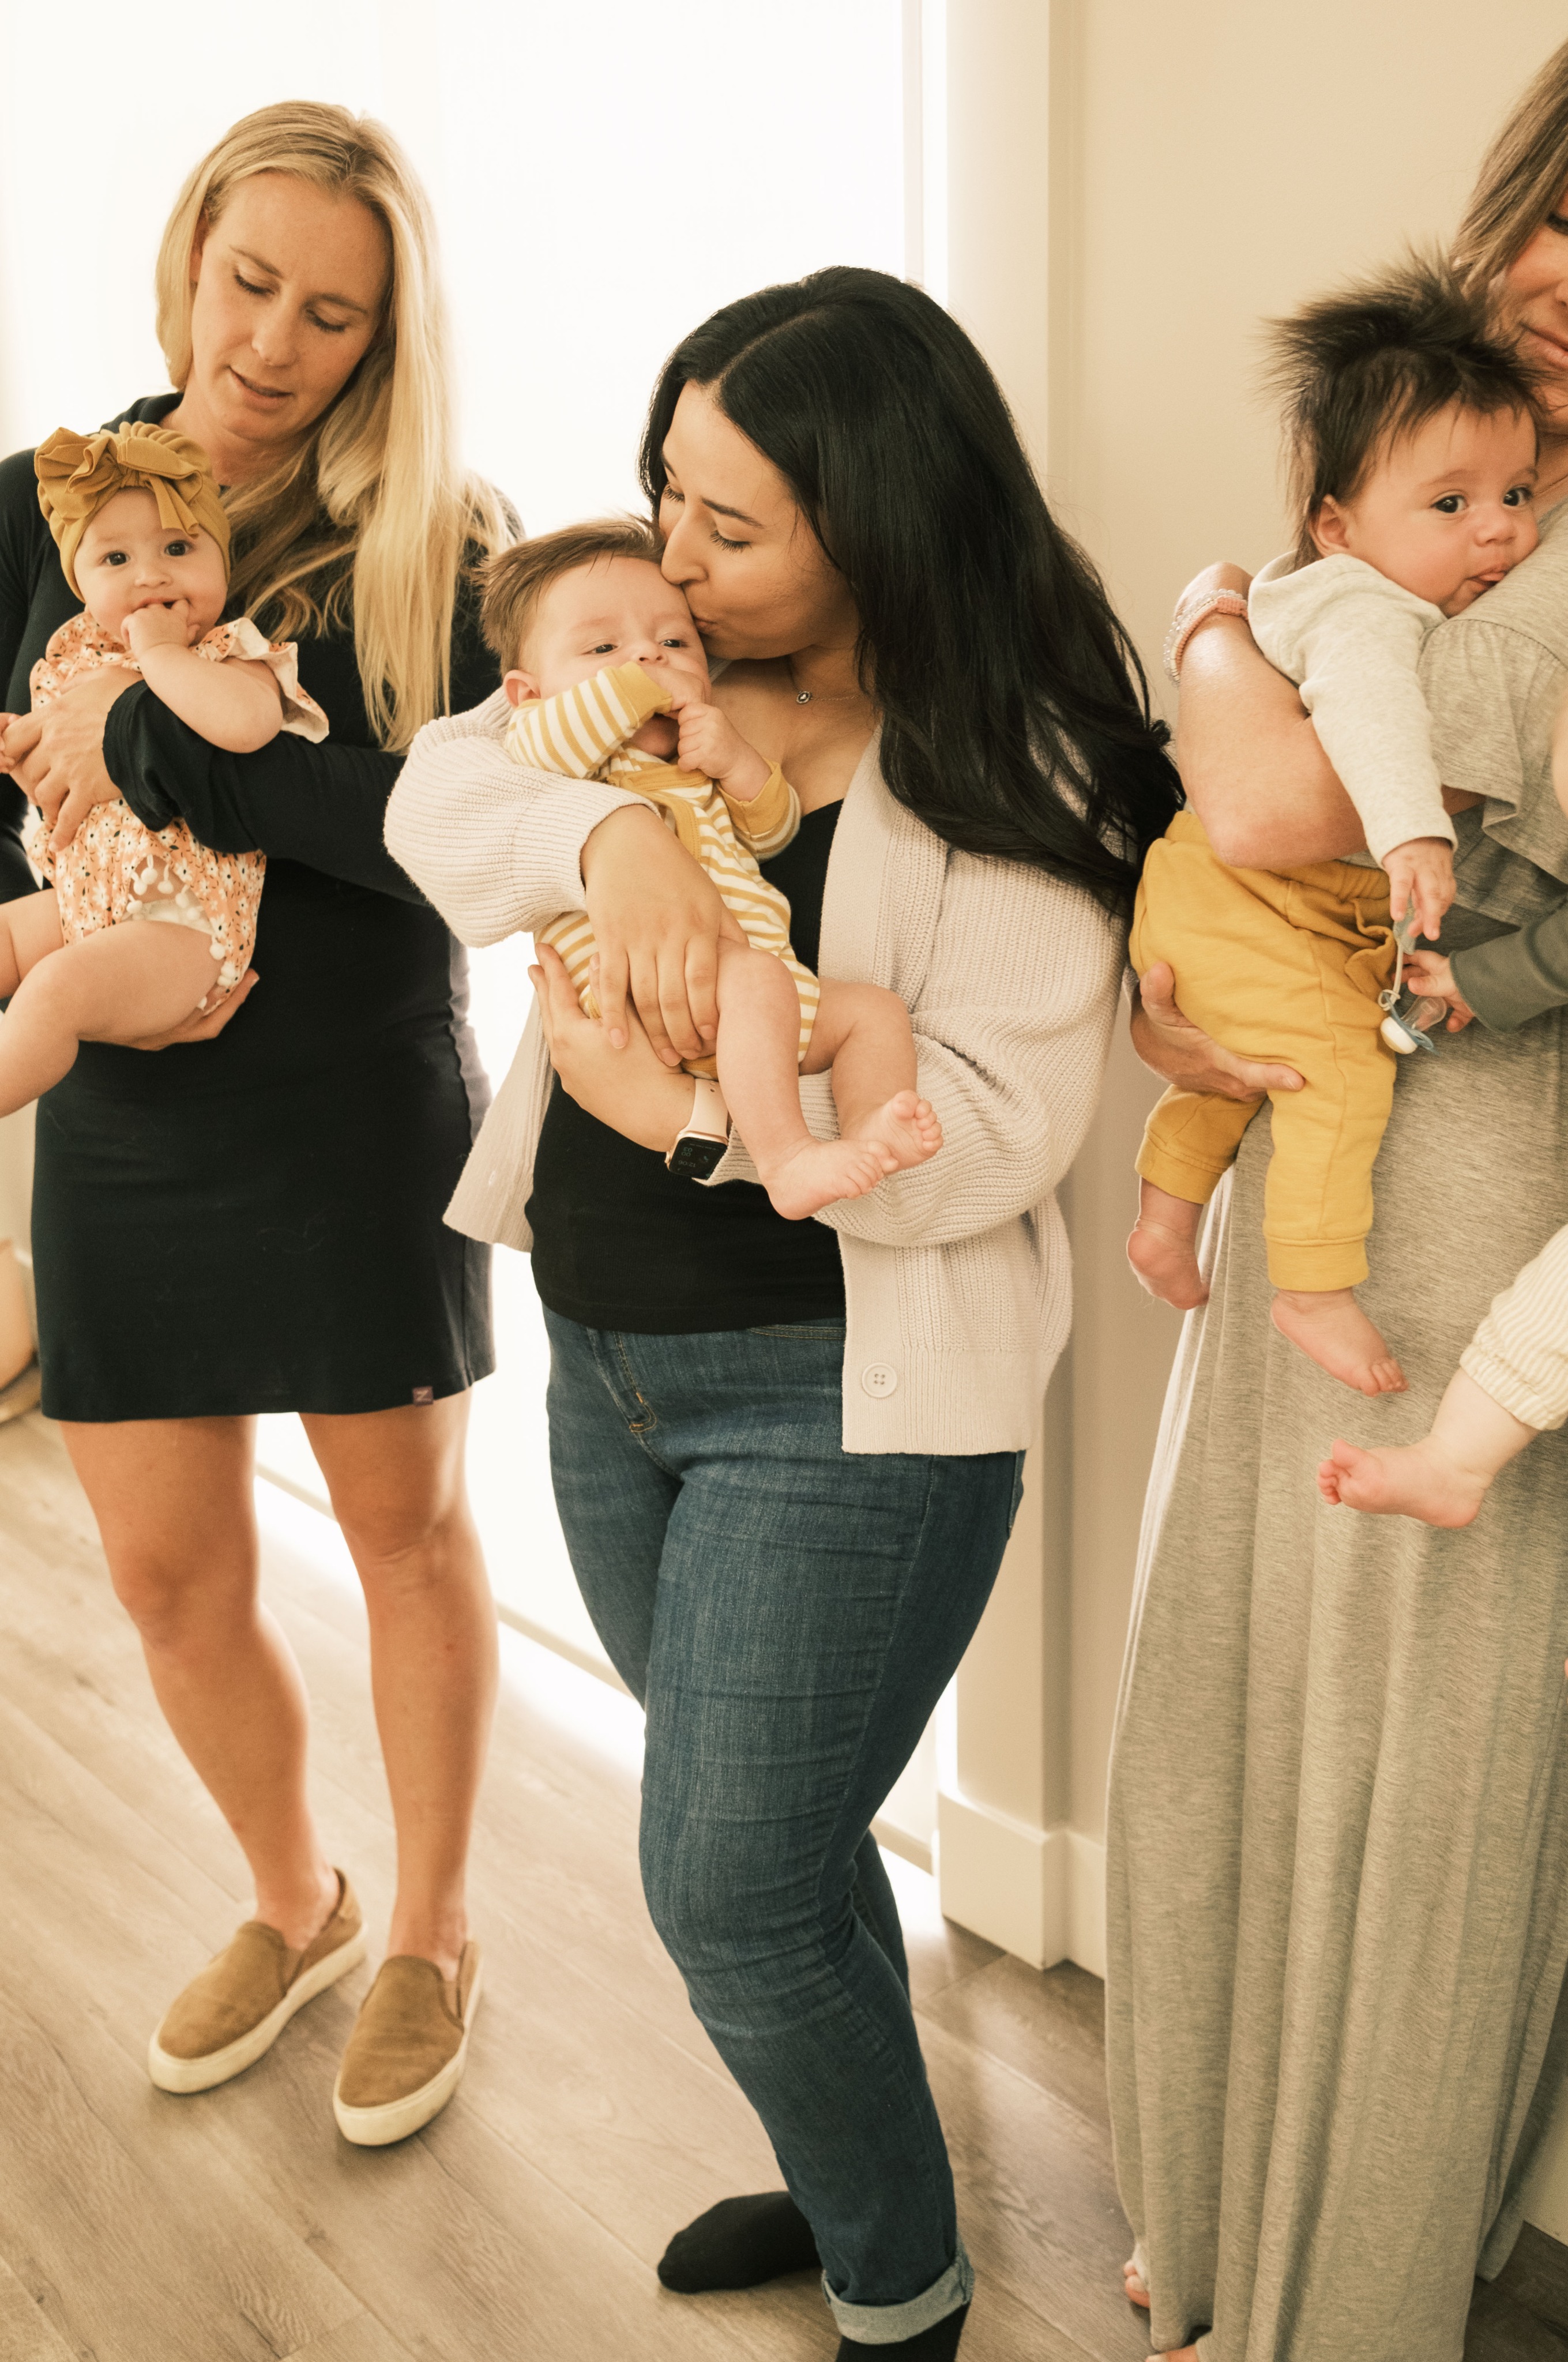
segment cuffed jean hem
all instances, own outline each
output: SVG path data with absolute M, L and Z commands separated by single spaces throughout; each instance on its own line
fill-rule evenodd
M 923 2293 L 900 2304 L 887 2306 L 855 2305 L 836 2297 L 823 2275 L 823 2292 L 842 2335 L 867 2345 L 890 2345 L 913 2337 L 970 2302 L 974 2285 L 974 2270 L 960 2237 L 953 2264 Z

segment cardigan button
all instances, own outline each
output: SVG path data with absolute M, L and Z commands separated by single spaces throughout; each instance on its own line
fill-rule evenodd
M 889 1364 L 878 1363 L 867 1366 L 862 1374 L 861 1382 L 863 1389 L 868 1396 L 879 1398 L 889 1396 L 896 1391 L 899 1384 L 899 1372 Z

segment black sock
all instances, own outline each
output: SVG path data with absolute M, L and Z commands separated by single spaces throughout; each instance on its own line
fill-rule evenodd
M 724 2199 L 674 2235 L 657 2268 L 662 2285 L 681 2294 L 752 2288 L 795 2271 L 821 2266 L 811 2226 L 786 2191 Z
M 906 2339 L 873 2346 L 845 2337 L 841 2340 L 836 2362 L 853 2362 L 856 2356 L 909 2356 L 911 2362 L 952 2362 L 957 2351 L 968 2309 L 967 2303 L 928 2328 Z

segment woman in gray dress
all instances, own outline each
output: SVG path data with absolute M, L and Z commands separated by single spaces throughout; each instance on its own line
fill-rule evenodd
M 1109 2051 L 1118 2169 L 1157 2348 L 1211 2362 L 1459 2362 L 1474 2276 L 1500 2270 L 1520 2226 L 1524 2183 L 1568 2064 L 1568 1775 L 1563 1668 L 1568 1647 L 1568 1431 L 1544 1435 L 1499 1478 L 1476 1525 L 1450 1532 L 1325 1507 L 1313 1471 L 1335 1433 L 1378 1444 L 1419 1438 L 1487 1302 L 1568 1219 L 1568 1010 L 1551 1007 L 1511 1031 L 1475 1024 L 1401 1069 L 1376 1185 L 1368 1312 L 1397 1349 L 1410 1391 L 1364 1403 L 1297 1352 L 1270 1326 L 1262 1219 L 1269 1116 L 1255 1120 L 1209 1227 L 1209 1304 L 1187 1321 L 1155 1461 L 1112 1766 L 1109 1837 Z M 1422 676 L 1461 841 L 1445 951 L 1495 937 L 1561 902 L 1568 879 L 1568 828 L 1551 791 L 1548 742 L 1568 684 L 1568 46 L 1529 90 L 1485 163 L 1455 249 L 1462 269 L 1487 286 L 1545 381 L 1538 555 L 1429 640 Z M 1222 859 L 1270 868 L 1342 856 L 1364 840 L 1292 687 L 1260 657 L 1243 621 L 1216 613 L 1190 640 L 1184 661 L 1181 752 L 1187 790 Z M 1268 1081 L 1181 1021 L 1168 972 L 1150 971 L 1135 1031 L 1147 1062 L 1187 1087 L 1249 1093 Z M 1245 590 L 1245 575 L 1220 568 L 1207 580 Z

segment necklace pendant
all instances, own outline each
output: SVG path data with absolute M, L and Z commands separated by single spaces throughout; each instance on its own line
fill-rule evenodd
M 809 691 L 797 691 L 796 702 L 801 706 L 812 701 L 812 693 Z

